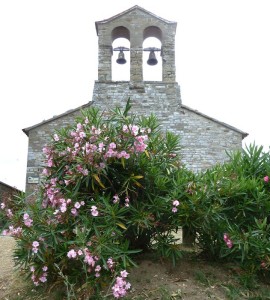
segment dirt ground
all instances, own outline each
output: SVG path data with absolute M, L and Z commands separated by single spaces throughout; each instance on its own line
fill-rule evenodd
M 248 295 L 243 293 L 238 297 L 236 293 L 232 298 L 232 292 L 228 293 L 229 287 L 234 284 L 231 269 L 220 265 L 211 264 L 202 260 L 195 259 L 193 255 L 188 255 L 182 259 L 174 269 L 169 262 L 162 261 L 159 259 L 155 259 L 149 254 L 139 257 L 137 260 L 139 267 L 131 270 L 129 280 L 133 286 L 129 294 L 128 299 L 176 300 L 179 299 L 189 300 L 220 299 L 251 299 Z M 0 300 L 17 300 L 46 299 L 55 300 L 52 296 L 49 297 L 37 296 L 35 289 L 25 283 L 19 273 L 15 272 L 12 259 L 12 253 L 15 243 L 13 238 L 0 236 Z M 253 298 L 256 299 L 270 299 L 270 295 L 269 298 Z

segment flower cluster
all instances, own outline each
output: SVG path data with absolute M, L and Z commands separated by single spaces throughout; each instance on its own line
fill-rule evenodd
M 112 258 L 110 258 L 112 257 L 108 258 L 107 263 L 108 268 L 111 270 L 113 270 L 115 262 L 114 264 L 114 262 Z
M 32 273 L 32 274 L 31 278 L 35 286 L 37 286 L 41 283 L 45 283 L 47 280 L 48 273 L 47 272 L 48 268 L 47 266 L 43 266 L 42 268 L 42 272 L 43 271 L 41 275 L 37 276 L 35 273 L 35 268 L 36 267 L 32 266 L 31 265 L 30 270 Z
M 99 257 L 91 253 L 88 248 L 84 248 L 86 249 L 77 249 L 79 250 L 72 249 L 68 251 L 67 256 L 70 259 L 75 259 L 81 257 L 82 257 L 84 262 L 88 265 L 88 267 L 87 271 L 90 272 L 93 270 L 95 271 L 95 276 L 98 277 L 101 275 L 99 273 L 101 269 L 100 265 L 97 265 L 97 261 L 99 260 Z
M 22 233 L 22 228 L 20 227 L 15 227 L 14 229 L 14 226 L 9 226 L 9 229 L 3 230 L 2 234 L 5 236 L 10 236 L 8 235 L 15 237 L 20 237 Z
M 173 205 L 172 212 L 175 213 L 178 211 L 177 207 L 179 206 L 180 202 L 177 200 L 173 200 L 173 204 L 172 202 Z
M 116 204 L 120 202 L 120 198 L 117 194 L 113 196 L 113 203 Z M 124 200 L 124 205 L 127 207 L 131 206 L 130 205 L 130 200 L 128 196 L 126 196 Z
M 24 223 L 27 227 L 31 227 L 33 224 L 32 225 L 33 221 L 30 217 L 29 214 L 25 213 L 24 212 L 23 219 Z
M 38 241 L 34 241 L 32 244 L 32 251 L 33 253 L 37 253 L 38 252 L 39 242 Z
M 223 238 L 228 248 L 232 248 L 233 247 L 233 243 L 231 239 L 230 239 L 228 234 L 226 233 L 224 233 Z
M 124 297 L 129 289 L 130 289 L 131 285 L 130 283 L 126 281 L 126 278 L 128 274 L 128 272 L 126 272 L 126 270 L 120 272 L 121 276 L 117 276 L 115 284 L 112 286 L 113 296 L 116 298 L 120 298 Z
M 0 205 L 0 209 L 5 211 L 6 217 L 10 219 L 13 217 L 13 213 L 11 209 L 7 208 L 5 203 L 3 201 Z
M 264 182 L 268 183 L 269 181 L 269 176 L 265 176 L 264 178 Z

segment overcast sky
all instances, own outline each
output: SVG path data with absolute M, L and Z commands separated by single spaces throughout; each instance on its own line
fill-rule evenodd
M 249 133 L 248 137 L 243 141 L 243 145 L 254 142 L 268 150 L 270 141 L 269 136 L 270 62 L 270 0 L 168 0 L 164 1 L 142 0 L 111 1 L 71 0 L 0 0 L 0 129 L 1 133 L 0 162 L 0 180 L 24 191 L 28 140 L 22 129 L 36 124 L 42 121 L 91 101 L 93 84 L 97 77 L 97 38 L 94 22 L 109 18 L 133 6 L 138 5 L 167 20 L 177 22 L 176 41 L 176 60 L 177 80 L 180 85 L 183 104 Z

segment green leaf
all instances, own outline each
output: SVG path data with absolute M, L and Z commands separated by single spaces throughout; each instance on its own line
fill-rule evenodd
M 94 178 L 98 183 L 101 187 L 105 189 L 105 187 L 101 181 L 97 174 L 94 174 L 92 175 Z
M 119 222 L 115 224 L 117 225 L 122 228 L 122 229 L 127 230 L 127 228 L 123 223 Z

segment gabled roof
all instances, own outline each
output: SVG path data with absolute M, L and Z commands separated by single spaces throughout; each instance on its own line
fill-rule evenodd
M 69 114 L 83 109 L 89 107 L 92 103 L 93 102 L 88 102 L 90 103 L 85 104 L 74 109 L 69 110 L 59 115 L 55 116 L 54 116 L 51 118 L 43 121 L 39 123 L 29 127 L 22 129 L 23 132 L 28 136 L 29 136 L 29 131 L 45 124 L 55 120 L 59 118 L 61 118 Z
M 101 24 L 105 24 L 123 16 L 130 13 L 131 12 L 136 10 L 140 10 L 140 11 L 153 17 L 167 24 L 177 24 L 177 22 L 171 21 L 169 21 L 160 17 L 145 9 L 137 5 L 134 6 L 114 16 L 107 19 L 105 19 L 101 21 L 97 21 L 95 22 L 97 34 L 98 34 L 98 25 Z
M 181 107 L 203 117 L 221 125 L 229 129 L 239 133 L 242 135 L 242 139 L 244 139 L 247 135 L 248 137 L 248 133 L 244 132 L 241 130 L 237 129 L 237 128 L 227 124 L 227 123 L 222 122 L 214 118 L 210 117 L 209 116 L 202 113 L 197 110 L 195 110 L 187 106 L 182 104 Z

